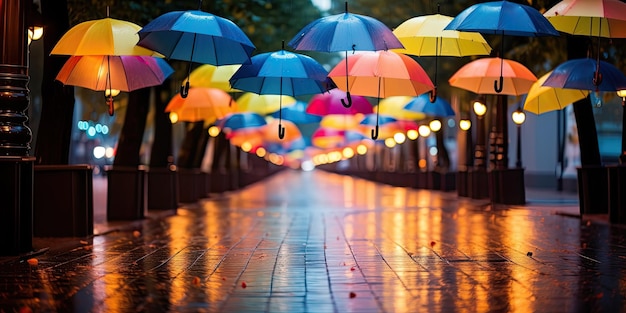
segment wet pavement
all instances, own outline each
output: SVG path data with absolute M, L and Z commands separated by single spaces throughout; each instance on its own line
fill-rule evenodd
M 572 197 L 548 198 L 540 193 L 529 193 L 527 206 L 495 206 L 486 201 L 458 198 L 452 193 L 394 187 L 320 171 L 306 172 L 285 170 L 263 181 L 238 191 L 221 194 L 181 208 L 172 216 L 154 216 L 138 222 L 100 226 L 100 234 L 90 238 L 36 239 L 35 246 L 43 252 L 29 260 L 13 257 L 0 258 L 0 312 L 32 311 L 37 312 L 528 312 L 626 312 L 626 228 L 609 224 L 602 219 L 573 216 L 578 208 Z

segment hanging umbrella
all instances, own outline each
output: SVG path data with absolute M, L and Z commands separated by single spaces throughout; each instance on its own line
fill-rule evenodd
M 410 111 L 405 109 L 406 104 L 415 98 L 412 96 L 391 96 L 380 100 L 377 109 L 381 115 L 389 115 L 399 120 L 421 120 L 427 117 L 426 115 L 420 112 L 416 112 Z
M 240 130 L 246 128 L 258 128 L 263 126 L 267 124 L 267 123 L 264 117 L 256 113 L 250 112 L 243 112 L 241 113 L 236 113 L 230 114 L 221 119 L 217 121 L 216 125 L 224 130 L 231 131 Z
M 249 64 L 243 64 L 230 80 L 231 84 L 234 88 L 259 94 L 266 94 L 295 96 L 322 93 L 328 90 L 327 79 L 327 71 L 316 61 L 310 57 L 303 55 L 286 51 L 284 49 L 274 52 L 264 53 L 254 56 Z M 279 137 L 284 137 L 284 128 L 281 127 L 280 121 L 283 117 L 279 115 Z M 279 111 L 282 107 L 282 98 L 279 99 Z
M 86 55 L 84 56 L 73 56 L 68 59 L 57 75 L 55 79 L 66 85 L 70 85 L 82 87 L 98 91 L 103 91 L 108 92 L 107 104 L 109 105 L 109 114 L 112 115 L 114 109 L 112 97 L 112 90 L 129 91 L 162 84 L 165 79 L 173 73 L 173 69 L 162 59 L 148 56 L 123 56 L 95 55 Z
M 545 81 L 552 72 L 552 70 L 538 79 L 531 87 L 524 101 L 523 106 L 524 110 L 535 114 L 539 114 L 562 109 L 568 105 L 581 99 L 586 98 L 589 92 L 587 90 L 567 89 L 544 86 L 543 85 Z
M 617 68 L 609 63 L 600 60 L 597 64 L 595 60 L 588 58 L 570 60 L 563 63 L 556 67 L 542 85 L 551 87 L 573 89 L 596 91 L 614 91 L 626 89 L 626 76 Z M 597 69 L 599 76 L 594 75 Z
M 346 72 L 348 67 L 347 63 L 348 51 L 373 51 L 403 48 L 402 44 L 385 24 L 374 18 L 348 12 L 348 4 L 346 0 L 344 13 L 329 16 L 318 19 L 308 24 L 292 38 L 288 45 L 297 50 L 329 52 L 339 52 L 344 51 L 346 60 Z M 352 105 L 350 91 L 346 93 L 347 101 L 342 100 L 341 102 L 344 106 L 348 107 Z
M 237 103 L 233 101 L 230 95 L 221 89 L 201 87 L 192 87 L 189 91 L 188 98 L 182 98 L 181 94 L 176 94 L 170 101 L 165 109 L 165 112 L 172 112 L 176 114 L 178 120 L 191 122 L 204 121 L 207 123 L 212 123 L 227 116 L 237 111 Z
M 271 116 L 277 118 L 280 116 L 285 120 L 288 120 L 297 124 L 319 123 L 322 118 L 321 116 L 310 114 L 305 111 L 309 103 L 302 101 L 296 101 L 292 106 L 284 107 L 277 111 L 272 113 Z
M 392 31 L 404 46 L 404 49 L 394 49 L 395 52 L 419 56 L 434 56 L 435 60 L 434 89 L 431 93 L 431 101 L 435 101 L 437 88 L 438 56 L 450 56 L 459 57 L 475 55 L 489 55 L 492 49 L 480 33 L 464 32 L 443 29 L 454 19 L 451 17 L 439 14 L 430 15 L 414 17 L 405 21 Z
M 138 33 L 140 39 L 137 45 L 159 52 L 169 59 L 189 61 L 187 77 L 190 76 L 192 63 L 219 65 L 231 65 L 249 62 L 250 57 L 255 48 L 253 44 L 243 31 L 230 20 L 199 10 L 175 11 L 166 13 L 156 18 L 142 28 Z M 189 88 L 189 80 L 181 88 L 181 95 L 186 98 Z
M 493 94 L 520 95 L 528 93 L 532 85 L 537 79 L 535 75 L 527 68 L 518 62 L 506 59 L 496 58 L 483 58 L 471 62 L 460 68 L 449 80 L 450 85 L 456 87 L 471 91 L 477 94 Z M 499 74 L 503 79 L 504 83 L 501 90 L 494 90 L 492 84 L 493 80 L 498 78 Z
M 293 122 L 286 120 L 280 121 L 273 119 L 263 128 L 263 135 L 264 141 L 271 143 L 281 143 L 293 141 L 302 138 L 302 135 L 298 127 Z M 281 123 L 285 130 L 285 135 L 281 139 L 278 135 L 274 130 L 278 127 L 278 123 Z
M 364 115 L 362 114 L 349 115 L 341 114 L 330 114 L 323 117 L 320 122 L 320 127 L 336 129 L 343 130 L 347 130 L 356 128 L 358 126 Z
M 432 117 L 437 117 L 441 118 L 446 117 L 450 117 L 455 115 L 455 113 L 451 106 L 449 102 L 445 100 L 440 97 L 437 98 L 435 102 L 431 102 L 429 96 L 426 94 L 422 94 L 421 96 L 415 97 L 409 102 L 405 106 L 404 108 L 410 111 L 419 112 Z
M 347 96 L 347 93 L 340 89 L 336 88 L 320 94 L 314 95 L 310 100 L 306 110 L 307 113 L 321 116 L 332 114 L 340 114 L 351 115 L 359 113 L 365 114 L 374 112 L 373 111 L 371 103 L 364 96 L 351 96 L 352 102 L 351 106 L 347 107 L 341 105 L 341 100 Z
M 107 17 L 107 18 L 83 22 L 73 27 L 62 36 L 55 45 L 50 54 L 53 55 L 114 55 L 118 56 L 125 55 L 139 55 L 150 56 L 154 55 L 154 51 L 136 45 L 139 39 L 137 32 L 141 30 L 140 26 L 130 22 L 114 19 Z
M 528 37 L 551 36 L 559 36 L 559 33 L 541 13 L 532 7 L 525 5 L 507 1 L 495 1 L 476 4 L 464 10 L 460 13 L 446 26 L 445 30 L 453 30 L 505 36 L 523 36 Z M 498 94 L 503 91 L 504 75 L 500 75 L 498 80 L 494 80 L 493 87 L 494 91 Z M 504 38 L 502 38 L 500 55 L 503 55 L 503 48 Z
M 328 75 L 337 84 L 338 88 L 360 95 L 381 98 L 392 96 L 416 96 L 434 89 L 434 85 L 421 66 L 414 60 L 408 56 L 390 51 L 377 51 L 375 52 L 365 52 L 349 56 L 347 60 L 347 69 L 340 65 L 335 66 Z M 377 138 L 378 124 L 372 131 L 372 140 Z
M 258 94 L 251 92 L 247 92 L 238 98 L 237 102 L 239 106 L 239 111 L 244 112 L 246 111 L 258 113 L 262 115 L 266 115 L 277 111 L 283 107 L 289 107 L 296 103 L 296 99 L 290 96 L 286 95 L 264 94 Z
M 233 74 L 237 71 L 240 66 L 239 64 L 235 65 L 227 65 L 217 66 L 209 64 L 203 64 L 192 71 L 189 76 L 189 78 L 184 81 L 185 84 L 188 80 L 191 87 L 202 87 L 217 88 L 229 92 L 235 92 L 239 90 L 232 89 L 229 81 Z
M 616 0 L 567 0 L 558 3 L 543 14 L 557 30 L 570 34 L 575 35 L 611 38 L 626 38 L 626 3 Z

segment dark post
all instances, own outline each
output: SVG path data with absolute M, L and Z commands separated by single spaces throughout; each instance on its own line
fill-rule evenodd
M 516 168 L 522 168 L 521 155 L 521 124 L 518 124 L 517 127 L 517 138 L 516 157 Z
M 0 13 L 3 22 L 0 26 L 0 40 L 3 44 L 0 50 L 0 178 L 0 239 L 0 254 L 7 255 L 13 255 L 32 250 L 33 224 L 33 176 L 34 158 L 28 156 L 32 137 L 31 129 L 26 125 L 28 118 L 25 112 L 29 107 L 27 25 L 27 13 L 32 5 L 31 1 L 9 0 L 0 2 Z

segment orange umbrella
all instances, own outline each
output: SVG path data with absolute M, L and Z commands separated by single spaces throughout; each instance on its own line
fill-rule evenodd
M 286 120 L 282 120 L 282 124 L 278 119 L 273 119 L 265 126 L 264 126 L 262 131 L 264 140 L 271 143 L 282 143 L 292 141 L 298 139 L 302 137 L 301 133 L 297 126 L 293 122 Z M 283 139 L 279 138 L 279 134 L 275 131 L 279 126 L 281 123 L 285 130 L 285 135 Z
M 494 58 L 484 58 L 473 61 L 460 68 L 449 80 L 450 85 L 456 87 L 471 91 L 477 94 L 495 94 L 514 95 L 519 96 L 527 93 L 537 78 L 529 69 L 515 61 L 496 57 Z M 501 74 L 504 81 L 502 92 L 498 92 L 494 90 L 494 81 L 499 79 Z
M 228 115 L 237 111 L 237 105 L 228 93 L 220 89 L 215 88 L 197 87 L 189 88 L 189 95 L 184 99 L 179 93 L 171 99 L 164 111 L 175 113 L 178 120 L 194 122 L 203 120 L 209 124 Z
M 366 52 L 352 55 L 347 58 L 347 66 L 337 65 L 328 75 L 340 89 L 350 92 L 356 95 L 384 98 L 391 96 L 416 96 L 434 89 L 434 86 L 428 75 L 417 61 L 406 55 L 389 51 L 377 51 L 375 52 Z M 376 139 L 378 135 L 378 123 L 372 133 L 372 139 Z

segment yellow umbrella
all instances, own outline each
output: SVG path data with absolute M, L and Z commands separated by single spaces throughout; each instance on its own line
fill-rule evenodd
M 288 107 L 293 105 L 296 103 L 296 99 L 290 96 L 284 95 L 273 95 L 267 94 L 261 95 L 249 92 L 242 95 L 237 101 L 239 108 L 239 112 L 252 112 L 265 115 L 279 110 L 282 102 L 282 107 Z
M 50 53 L 54 55 L 143 55 L 147 56 L 158 55 L 153 51 L 136 45 L 139 40 L 138 31 L 142 28 L 134 23 L 108 18 L 88 21 L 79 24 L 73 27 L 62 36 Z
M 362 114 L 349 115 L 345 114 L 331 114 L 323 116 L 320 122 L 320 127 L 333 129 L 340 130 L 345 130 L 354 129 L 358 127 L 360 121 L 362 120 L 363 116 Z
M 240 64 L 234 65 L 229 65 L 217 66 L 209 64 L 205 64 L 200 66 L 191 72 L 189 78 L 183 82 L 189 81 L 191 87 L 206 87 L 217 88 L 229 92 L 240 91 L 232 88 L 229 81 L 233 74 L 238 70 L 241 65 Z
M 179 94 L 173 97 L 168 104 L 165 110 L 167 112 L 175 113 L 177 120 L 193 122 L 204 120 L 207 123 L 212 123 L 218 119 L 224 118 L 228 115 L 237 111 L 237 103 L 233 101 L 229 94 L 222 90 L 215 88 L 195 87 L 190 89 L 188 95 L 185 99 Z
M 451 56 L 460 57 L 474 55 L 489 55 L 492 49 L 480 33 L 464 32 L 443 29 L 454 19 L 451 17 L 439 14 L 419 16 L 405 21 L 392 31 L 404 46 L 404 49 L 395 49 L 392 51 L 419 56 Z
M 427 117 L 424 113 L 416 112 L 404 109 L 405 105 L 415 98 L 414 97 L 408 96 L 393 96 L 382 99 L 378 105 L 380 110 L 379 113 L 383 115 L 388 115 L 400 120 L 421 120 Z
M 588 96 L 589 91 L 585 90 L 556 88 L 542 85 L 548 77 L 553 72 L 549 72 L 537 80 L 531 87 L 527 95 L 523 106 L 524 110 L 535 114 L 539 114 L 562 109 L 568 105 Z
M 558 3 L 543 14 L 555 28 L 560 31 L 571 34 L 576 35 L 610 38 L 626 38 L 626 3 L 616 0 L 566 0 Z

